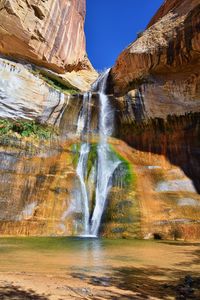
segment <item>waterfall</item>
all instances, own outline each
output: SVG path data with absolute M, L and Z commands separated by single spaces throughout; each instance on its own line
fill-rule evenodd
M 105 206 L 106 201 L 109 190 L 111 186 L 111 182 L 110 181 L 115 170 L 121 161 L 113 161 L 108 142 L 108 137 L 112 135 L 113 131 L 114 116 L 112 107 L 110 106 L 108 97 L 106 94 L 106 86 L 109 73 L 109 68 L 104 74 L 104 76 L 100 78 L 99 87 L 100 112 L 99 125 L 99 138 L 98 151 L 97 149 L 98 154 L 97 177 L 97 181 L 95 202 L 95 206 L 92 217 L 91 222 L 91 234 L 97 236 L 99 229 L 101 220 Z
M 91 97 L 91 93 L 85 93 L 84 95 L 83 102 L 83 106 L 78 119 L 77 130 L 77 134 L 84 133 L 85 130 L 86 132 L 86 138 L 83 134 L 82 139 L 83 139 L 80 150 L 80 154 L 78 163 L 76 171 L 77 174 L 80 182 L 80 189 L 82 200 L 83 205 L 84 223 L 84 235 L 88 235 L 90 234 L 89 227 L 89 220 L 90 216 L 89 205 L 89 200 L 87 186 L 85 182 L 86 173 L 88 157 L 90 149 L 89 139 L 90 121 L 91 116 L 90 118 L 91 111 L 90 107 Z
M 77 124 L 77 130 L 76 132 L 78 136 L 86 131 L 86 136 L 88 137 L 90 126 L 90 119 L 91 109 L 90 111 L 91 93 L 89 92 L 90 93 L 86 92 L 88 93 L 84 93 L 83 98 L 83 105 L 80 113 L 79 116 Z
M 76 171 L 80 181 L 81 189 L 81 195 L 84 209 L 83 214 L 84 212 L 84 235 L 88 235 L 90 234 L 89 229 L 89 219 L 90 215 L 89 208 L 89 203 L 87 187 L 85 183 L 85 173 L 88 157 L 90 146 L 88 143 L 84 143 L 81 145 L 79 161 L 77 167 Z
M 101 221 L 109 191 L 112 186 L 112 177 L 114 172 L 120 163 L 120 160 L 113 156 L 113 154 L 108 143 L 108 138 L 113 134 L 114 112 L 109 102 L 109 98 L 106 94 L 106 89 L 107 81 L 110 69 L 108 69 L 104 74 L 100 76 L 98 80 L 95 84 L 99 98 L 100 106 L 98 132 L 99 137 L 97 147 L 96 181 L 95 202 L 93 212 L 90 212 L 90 202 L 86 176 L 88 158 L 90 151 L 89 133 L 90 131 L 90 110 L 91 92 L 88 97 L 88 93 L 84 95 L 83 107 L 79 117 L 77 129 L 77 133 L 82 133 L 85 140 L 84 131 L 86 134 L 86 141 L 83 141 L 81 146 L 79 159 L 76 171 L 80 182 L 81 195 L 82 199 L 84 219 L 84 229 L 83 236 L 97 236 L 100 228 Z

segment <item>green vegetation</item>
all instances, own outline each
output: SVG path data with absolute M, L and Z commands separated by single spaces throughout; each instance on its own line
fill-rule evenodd
M 130 186 L 131 184 L 135 185 L 136 183 L 136 175 L 133 170 L 133 168 L 129 162 L 121 155 L 117 152 L 113 145 L 110 145 L 110 148 L 118 159 L 122 162 L 124 169 L 125 170 L 124 175 L 122 179 L 126 185 L 126 186 Z
M 97 145 L 98 144 L 94 143 L 90 145 L 90 150 L 88 155 L 87 170 L 87 178 L 89 177 L 92 167 L 94 164 L 97 158 Z M 76 168 L 77 166 L 80 155 L 80 151 L 81 145 L 79 144 L 73 144 L 72 147 L 72 151 L 74 155 L 73 163 Z
M 57 80 L 40 74 L 40 78 L 42 79 L 49 85 L 57 90 L 61 91 L 60 92 L 72 95 L 75 95 L 79 93 L 79 91 L 75 89 L 69 88 L 65 85 Z
M 101 231 L 104 236 L 110 236 L 113 238 L 128 238 L 133 236 L 136 237 L 140 232 L 140 212 L 135 192 L 136 184 L 136 175 L 130 162 L 120 154 L 116 150 L 114 145 L 109 145 L 110 151 L 106 154 L 109 156 L 109 160 L 115 162 L 119 160 L 121 162 L 113 174 L 112 183 L 112 187 L 109 191 L 106 204 L 107 206 L 102 218 Z M 93 167 L 96 167 L 98 144 L 96 143 L 91 143 L 87 161 L 85 181 L 90 191 L 90 211 L 94 211 L 95 199 L 95 179 L 94 183 L 90 177 Z M 81 143 L 71 145 L 74 158 L 74 166 L 77 167 L 78 162 L 80 155 L 80 151 Z
M 77 166 L 80 154 L 80 144 L 72 144 L 71 149 L 72 152 L 74 156 L 73 161 L 73 165 L 76 169 Z
M 0 122 L 0 137 L 6 137 L 14 135 L 16 135 L 23 138 L 24 137 L 32 137 L 34 138 L 47 140 L 50 139 L 53 134 L 58 134 L 55 129 L 53 127 L 37 123 L 35 121 L 31 121 L 19 120 L 13 121 L 6 119 L 1 119 Z
M 95 143 L 93 144 L 91 144 L 90 151 L 88 157 L 87 172 L 87 178 L 88 178 L 92 169 L 93 165 L 94 165 L 96 160 L 97 160 L 97 144 Z
M 117 159 L 121 160 L 121 167 L 123 168 L 123 172 L 119 175 L 122 175 L 121 181 L 123 182 L 126 187 L 128 187 L 132 184 L 133 185 L 135 185 L 136 181 L 136 176 L 130 163 L 122 156 L 116 151 L 112 145 L 110 145 L 111 154 L 113 161 Z M 94 143 L 90 145 L 90 151 L 88 156 L 87 169 L 87 178 L 89 177 L 92 167 L 97 159 L 97 143 Z M 72 151 L 74 155 L 73 163 L 75 167 L 77 166 L 80 154 L 80 144 L 73 144 L 72 147 Z
M 79 93 L 79 91 L 78 89 L 70 88 L 66 85 L 60 81 L 54 78 L 49 76 L 45 73 L 43 72 L 42 74 L 41 71 L 38 69 L 34 69 L 36 70 L 32 70 L 32 74 L 36 75 L 38 76 L 50 86 L 59 91 L 66 94 L 75 95 Z

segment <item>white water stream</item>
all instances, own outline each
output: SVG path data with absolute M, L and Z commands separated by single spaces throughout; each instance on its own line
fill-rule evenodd
M 79 178 L 83 208 L 84 220 L 84 231 L 81 236 L 96 236 L 98 235 L 102 217 L 104 211 L 107 198 L 109 191 L 112 186 L 112 177 L 114 172 L 120 163 L 119 159 L 113 158 L 113 154 L 108 143 L 108 137 L 112 135 L 113 131 L 114 115 L 113 110 L 109 102 L 109 98 L 106 94 L 106 86 L 109 73 L 109 68 L 99 79 L 96 84 L 98 91 L 100 104 L 99 121 L 99 138 L 97 148 L 97 161 L 96 180 L 95 205 L 92 213 L 90 210 L 90 204 L 89 193 L 86 180 L 86 174 L 88 158 L 90 150 L 90 144 L 88 139 L 90 127 L 90 109 L 91 93 L 84 94 L 83 108 L 79 116 L 77 133 L 86 131 L 86 137 L 87 141 L 84 141 L 81 146 L 79 159 L 77 167 L 77 174 Z

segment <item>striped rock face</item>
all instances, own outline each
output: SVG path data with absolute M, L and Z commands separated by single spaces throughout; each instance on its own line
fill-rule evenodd
M 0 0 L 0 53 L 12 57 L 25 60 L 47 68 L 60 73 L 67 71 L 89 69 L 91 68 L 90 64 L 86 58 L 85 45 L 84 23 L 85 15 L 85 0 L 44 0 L 40 1 L 34 0 L 6 0 L 8 1 Z
M 199 14 L 200 8 L 198 0 L 192 0 L 176 1 L 166 0 L 149 24 L 147 29 L 139 34 L 137 39 L 131 44 L 121 53 L 112 69 L 113 88 L 116 94 L 122 95 L 141 84 L 145 83 L 152 87 L 154 91 L 150 92 L 153 99 L 161 98 L 167 89 L 168 91 L 167 103 L 172 98 L 176 98 L 181 101 L 182 98 L 187 98 L 189 100 L 199 100 L 199 44 L 200 35 L 199 28 Z M 178 93 L 168 89 L 172 82 L 174 87 Z M 185 85 L 184 91 L 180 91 L 179 85 L 181 86 Z M 160 93 L 160 83 L 162 86 Z M 189 82 L 186 81 L 190 78 Z

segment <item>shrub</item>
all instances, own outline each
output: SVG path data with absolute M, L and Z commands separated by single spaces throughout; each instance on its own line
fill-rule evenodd
M 0 120 L 0 136 L 4 136 L 12 135 L 16 133 L 22 137 L 28 137 L 33 136 L 34 138 L 45 139 L 49 139 L 52 135 L 56 133 L 57 134 L 55 129 L 53 127 L 37 123 L 34 121 L 29 121 L 19 120 L 13 121 L 5 119 L 1 119 L 3 120 Z

